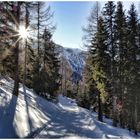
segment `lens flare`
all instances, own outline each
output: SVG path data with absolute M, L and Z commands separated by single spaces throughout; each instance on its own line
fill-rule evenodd
M 25 39 L 27 39 L 29 36 L 28 28 L 24 28 L 26 27 L 22 25 L 19 26 L 19 32 L 18 30 L 20 38 Z

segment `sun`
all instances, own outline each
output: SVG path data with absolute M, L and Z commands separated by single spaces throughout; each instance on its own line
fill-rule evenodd
M 29 36 L 28 28 L 24 28 L 26 27 L 22 25 L 19 26 L 19 32 L 18 30 L 20 38 L 25 39 L 27 39 Z

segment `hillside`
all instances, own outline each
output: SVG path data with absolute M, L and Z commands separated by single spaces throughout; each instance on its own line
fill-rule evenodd
M 57 52 L 58 52 L 62 62 L 67 61 L 67 64 L 65 64 L 69 66 L 66 66 L 70 68 L 69 69 L 76 75 L 75 78 L 76 76 L 80 79 L 78 80 L 82 79 L 82 73 L 84 68 L 86 56 L 87 56 L 87 52 L 80 49 L 68 48 L 62 47 L 64 46 L 56 45 L 57 47 L 56 46 Z
M 57 45 L 58 49 L 58 51 L 61 57 L 63 56 L 66 60 L 67 59 L 68 62 L 72 70 L 81 74 L 82 74 L 83 69 L 85 64 L 86 52 L 87 51 L 83 51 L 79 49 L 69 48 L 65 48 L 59 45 Z
M 76 92 L 79 86 L 79 89 L 83 90 L 83 72 L 85 64 L 86 56 L 87 56 L 87 52 L 80 49 L 68 48 L 62 47 L 64 46 L 56 45 L 56 51 L 59 55 L 60 61 L 60 68 L 59 72 L 62 76 L 62 80 L 61 81 L 62 83 L 60 92 L 63 93 L 68 94 L 72 94 L 70 95 L 75 96 L 77 94 Z
M 83 68 L 84 70 L 85 60 L 87 55 L 87 51 L 84 51 L 80 49 L 76 48 L 67 48 L 64 46 L 60 46 L 62 45 L 55 44 L 56 46 L 56 53 L 58 53 L 60 58 L 61 62 L 63 61 L 66 65 L 66 67 L 68 67 L 71 71 L 76 73 L 82 76 Z M 37 51 L 37 45 L 36 43 L 34 44 L 35 52 Z M 22 59 L 25 57 L 21 58 Z M 23 59 L 22 61 L 24 61 Z M 65 61 L 67 62 L 64 62 Z
M 59 95 L 58 99 L 58 103 L 49 102 L 35 94 L 32 90 L 25 87 L 24 89 L 22 84 L 20 84 L 19 97 L 13 96 L 11 93 L 13 86 L 13 80 L 9 78 L 5 78 L 1 76 L 0 79 L 0 134 L 0 138 L 22 138 L 26 137 L 39 138 L 92 138 L 137 138 L 130 134 L 128 130 L 113 127 L 108 123 L 111 123 L 111 120 L 105 119 L 106 123 L 102 123 L 96 120 L 97 114 L 83 108 L 77 106 L 75 100 Z

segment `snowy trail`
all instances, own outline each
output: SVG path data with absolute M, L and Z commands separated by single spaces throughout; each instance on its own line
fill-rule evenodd
M 19 94 L 18 98 L 12 95 L 11 93 L 13 86 L 13 80 L 9 78 L 0 78 L 0 82 L 3 82 L 0 86 L 0 138 L 110 138 L 122 138 L 137 138 L 130 134 L 128 130 L 113 127 L 108 123 L 103 123 L 96 120 L 96 113 L 92 113 L 88 110 L 77 106 L 76 101 L 66 97 L 60 95 L 58 99 L 58 104 L 55 104 L 44 99 L 35 94 L 31 89 L 26 88 L 26 92 L 25 92 L 22 84 L 20 84 Z M 106 120 L 109 121 L 111 120 Z
M 51 116 L 51 121 L 46 124 L 46 127 L 34 138 L 61 138 L 70 137 L 91 138 L 112 138 L 116 139 L 121 138 L 132 138 L 126 132 L 126 130 L 120 129 L 118 129 L 107 124 L 96 121 L 95 116 L 89 111 L 85 109 L 78 107 L 75 103 L 71 103 L 71 100 L 67 98 L 60 96 L 58 106 L 59 104 L 58 112 L 55 114 Z M 51 114 L 52 113 L 48 110 L 47 112 Z M 122 132 L 119 131 L 121 130 Z
M 65 110 L 61 108 L 61 111 L 57 112 L 57 114 L 53 116 L 52 114 L 51 119 L 51 121 L 49 122 L 47 122 L 46 128 L 45 128 L 35 137 L 38 138 L 59 138 L 75 136 L 82 137 L 87 138 L 85 137 L 92 138 L 101 138 L 102 136 L 102 132 L 101 134 L 99 130 L 95 125 L 95 124 L 93 120 L 89 115 L 90 114 L 86 114 L 83 109 L 79 109 L 76 113 L 76 111 L 73 111 Z M 50 112 L 48 111 L 48 113 L 52 113 Z

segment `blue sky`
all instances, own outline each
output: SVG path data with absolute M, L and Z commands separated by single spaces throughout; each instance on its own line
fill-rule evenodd
M 87 17 L 89 16 L 92 5 L 93 7 L 94 1 L 76 1 L 66 1 L 50 1 L 52 2 L 47 2 L 51 7 L 51 11 L 55 12 L 54 13 L 54 17 L 53 20 L 57 27 L 55 33 L 54 31 L 53 39 L 55 42 L 56 43 L 61 45 L 65 47 L 76 48 L 83 48 L 83 45 L 82 38 L 84 34 L 81 28 L 87 24 Z M 131 2 L 129 1 L 125 1 L 124 4 L 124 8 L 127 9 L 129 8 Z M 134 2 L 137 8 L 138 8 L 138 3 L 140 3 L 140 2 L 136 1 L 138 2 Z M 103 2 L 100 2 L 102 7 L 105 3 L 105 1 L 101 1 Z
M 71 47 L 75 48 L 76 47 L 80 47 L 82 44 L 82 36 L 83 32 L 82 30 L 82 26 L 86 24 L 86 17 L 88 16 L 90 9 L 93 4 L 93 2 L 50 2 L 51 10 L 54 11 L 54 22 L 56 23 L 57 27 L 53 37 L 55 42 L 65 47 Z

